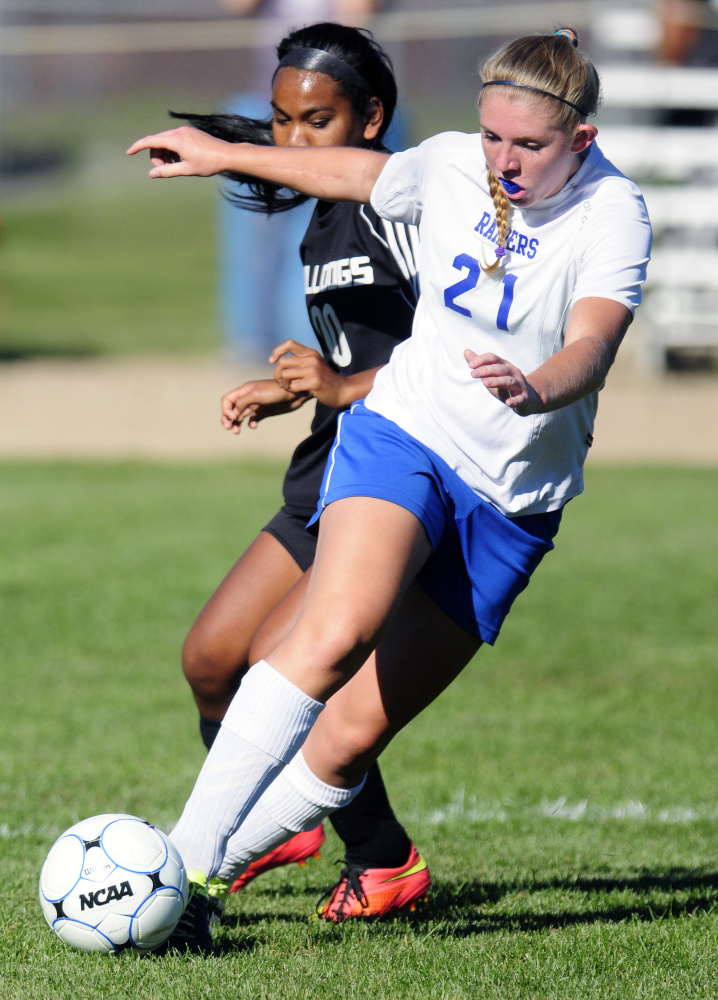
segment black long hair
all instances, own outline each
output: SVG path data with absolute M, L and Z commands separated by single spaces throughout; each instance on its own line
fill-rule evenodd
M 355 113 L 362 118 L 370 116 L 373 97 L 382 101 L 384 116 L 377 138 L 367 145 L 371 148 L 382 148 L 381 140 L 391 122 L 397 103 L 397 88 L 390 59 L 368 30 L 346 26 L 332 22 L 320 22 L 293 31 L 281 40 L 276 50 L 280 61 L 291 51 L 306 48 L 320 49 L 341 60 L 357 71 L 370 87 L 371 93 L 344 79 L 335 78 L 340 95 L 349 101 Z M 274 144 L 271 119 L 261 120 L 234 114 L 214 114 L 204 115 L 170 112 L 171 117 L 185 120 L 194 127 L 222 140 L 270 146 Z M 244 188 L 225 191 L 225 196 L 238 206 L 253 211 L 268 214 L 286 211 L 306 201 L 307 196 L 243 174 L 227 171 L 222 175 Z

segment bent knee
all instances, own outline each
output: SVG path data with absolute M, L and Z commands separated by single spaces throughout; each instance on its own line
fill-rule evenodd
M 368 767 L 389 743 L 393 735 L 385 717 L 381 715 L 364 714 L 360 717 L 337 714 L 333 715 L 328 708 L 326 721 L 320 716 L 322 724 L 317 726 L 317 730 L 313 735 L 313 739 L 322 743 L 329 751 L 339 770 L 355 767 L 358 763 Z
M 209 702 L 224 702 L 236 692 L 241 679 L 248 667 L 246 655 L 243 650 L 229 650 L 205 637 L 201 631 L 192 629 L 184 642 L 182 653 L 182 667 L 184 675 L 195 696 Z

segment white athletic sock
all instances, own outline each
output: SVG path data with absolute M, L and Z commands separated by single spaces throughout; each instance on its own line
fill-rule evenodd
M 300 750 L 259 799 L 240 827 L 229 839 L 218 875 L 224 881 L 231 882 L 244 872 L 250 863 L 286 841 L 297 833 L 312 829 L 331 813 L 351 802 L 364 785 L 364 780 L 356 787 L 349 789 L 338 788 L 324 783 L 309 769 Z
M 188 870 L 200 869 L 208 879 L 216 873 L 222 861 L 228 838 L 237 830 L 260 796 L 299 749 L 324 705 L 308 696 L 264 661 L 259 661 L 246 674 L 228 710 L 219 733 L 209 753 L 180 819 L 171 836 Z

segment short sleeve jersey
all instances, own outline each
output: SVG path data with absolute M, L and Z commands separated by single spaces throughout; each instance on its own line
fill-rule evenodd
M 369 205 L 321 202 L 317 204 L 300 249 L 304 269 L 307 310 L 324 358 L 333 369 L 343 375 L 352 375 L 387 363 L 395 346 L 410 336 L 418 295 L 417 261 L 418 235 L 415 227 L 381 219 Z M 284 500 L 291 513 L 309 518 L 315 511 L 325 465 L 335 435 L 339 411 L 317 402 L 310 434 L 296 449 L 284 481 Z
M 519 416 L 472 378 L 464 354 L 465 348 L 506 358 L 528 375 L 562 347 L 568 313 L 578 298 L 594 296 L 616 300 L 632 311 L 639 304 L 651 243 L 650 224 L 640 191 L 592 145 L 576 173 L 559 193 L 523 210 L 512 207 L 506 257 L 496 272 L 489 274 L 481 268 L 496 260 L 497 230 L 480 135 L 445 133 L 390 158 L 376 182 L 370 201 L 383 218 L 419 225 L 422 250 L 420 275 L 422 290 L 412 338 L 395 350 L 391 363 L 379 373 L 366 403 L 439 454 L 473 490 L 509 516 L 555 510 L 582 490 L 582 466 L 592 439 L 597 392 L 551 413 Z

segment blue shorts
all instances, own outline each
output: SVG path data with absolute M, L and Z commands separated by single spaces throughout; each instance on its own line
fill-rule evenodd
M 328 460 L 321 489 L 318 509 L 309 524 L 316 522 L 325 506 L 341 498 L 364 496 L 387 500 L 412 511 L 425 527 L 433 551 L 417 578 L 428 594 L 453 621 L 488 644 L 493 644 L 516 597 L 524 590 L 543 556 L 554 547 L 552 540 L 559 528 L 561 511 L 508 518 L 480 497 L 434 452 L 386 418 L 366 408 L 361 400 L 340 416 L 336 439 Z

